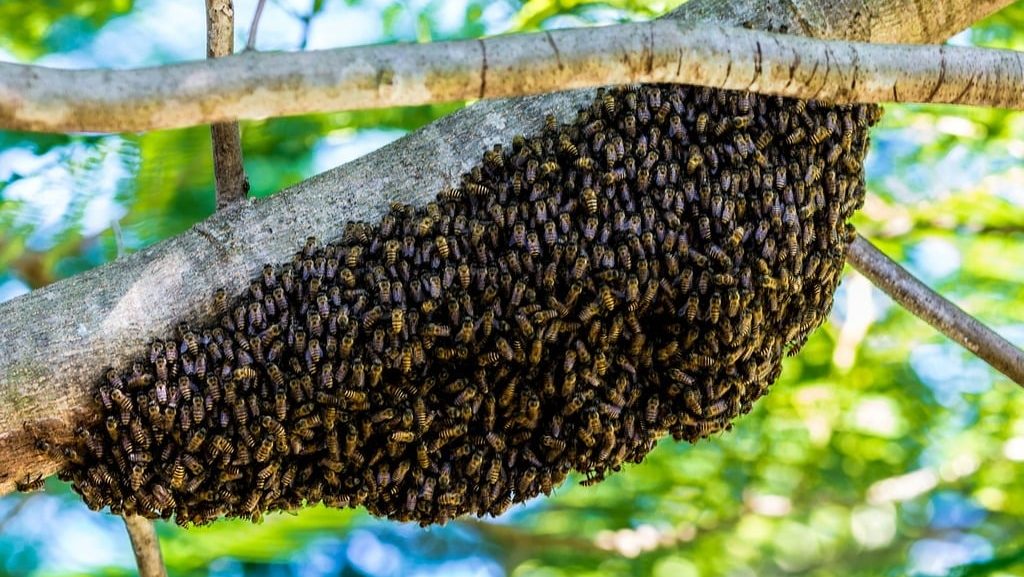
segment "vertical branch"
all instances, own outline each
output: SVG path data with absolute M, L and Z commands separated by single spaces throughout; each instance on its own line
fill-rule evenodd
M 246 197 L 249 189 L 249 184 L 243 166 L 239 124 L 235 121 L 211 125 L 213 155 L 216 186 L 217 208 L 222 208 L 235 201 Z M 232 0 L 207 0 L 207 22 L 208 58 L 214 58 L 230 55 L 233 51 L 234 27 L 234 12 Z
M 936 293 L 865 239 L 858 235 L 848 250 L 847 261 L 899 304 L 918 317 L 983 360 L 1018 384 L 1024 386 L 1024 352 L 948 300 Z
M 250 27 L 245 50 L 250 51 L 255 50 L 256 41 L 258 30 L 258 26 L 261 18 L 265 3 L 265 0 L 259 0 Z M 304 36 L 308 33 L 308 24 Z
M 144 517 L 132 515 L 123 517 L 137 563 L 140 577 L 168 577 L 162 558 L 154 523 Z

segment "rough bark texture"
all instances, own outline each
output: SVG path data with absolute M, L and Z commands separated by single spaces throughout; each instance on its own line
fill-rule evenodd
M 210 318 L 212 291 L 223 285 L 231 294 L 241 291 L 266 263 L 284 262 L 311 235 L 327 240 L 340 236 L 345 220 L 379 218 L 392 201 L 421 204 L 452 184 L 494 143 L 510 141 L 512 134 L 537 131 L 548 112 L 565 121 L 592 92 L 587 90 L 480 103 L 444 118 L 372 154 L 312 178 L 262 201 L 240 201 L 178 236 L 114 262 L 0 305 L 0 453 L 6 457 L 0 467 L 0 494 L 12 490 L 15 482 L 29 474 L 53 474 L 59 464 L 35 447 L 35 436 L 58 441 L 69 438 L 76 424 L 88 418 L 93 388 L 105 366 L 124 366 L 145 350 L 148 339 L 167 333 L 183 318 L 200 323 Z M 941 41 L 1012 0 L 949 0 L 941 9 L 924 0 L 832 0 L 827 11 L 819 0 L 693 0 L 670 15 L 686 22 L 706 21 L 841 39 L 892 42 Z
M 322 111 L 408 106 L 447 101 L 515 96 L 620 83 L 684 83 L 846 103 L 900 101 L 969 104 L 1024 109 L 1024 55 L 1016 51 L 961 47 L 851 43 L 664 20 L 593 29 L 586 28 L 439 43 L 357 47 L 300 53 L 245 53 L 218 60 L 123 71 L 92 70 L 69 71 L 0 64 L 0 108 L 0 126 L 42 131 L 137 131 Z M 237 125 L 215 124 L 215 136 L 233 126 L 233 145 L 237 146 Z M 240 165 L 218 175 L 239 177 Z

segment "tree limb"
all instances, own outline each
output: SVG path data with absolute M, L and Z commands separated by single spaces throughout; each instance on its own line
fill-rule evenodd
M 135 555 L 140 577 L 167 577 L 167 573 L 160 550 L 154 522 L 140 516 L 124 516 L 124 521 L 132 546 Z
M 549 112 L 564 121 L 594 95 L 588 90 L 480 103 L 447 116 L 369 155 L 314 177 L 266 199 L 235 202 L 184 233 L 126 257 L 0 305 L 0 455 L 0 493 L 11 491 L 16 479 L 55 472 L 60 464 L 35 448 L 35 439 L 68 440 L 77 424 L 90 418 L 91 396 L 105 366 L 124 366 L 146 349 L 146 340 L 167 334 L 182 318 L 200 324 L 213 318 L 210 301 L 214 289 L 224 287 L 231 295 L 241 291 L 266 263 L 286 262 L 310 234 L 329 241 L 339 236 L 345 220 L 376 220 L 392 201 L 422 204 L 453 183 L 494 143 L 510 141 L 512 134 L 536 132 Z M 918 32 L 923 25 L 932 32 L 931 40 L 940 41 L 1013 0 L 950 0 L 943 11 L 914 9 L 926 0 L 831 0 L 826 22 L 804 17 L 792 8 L 798 0 L 691 0 L 671 15 L 688 24 L 710 19 L 726 25 L 743 24 L 759 28 L 798 29 L 808 34 L 854 40 L 893 41 L 926 39 Z
M 899 304 L 1018 384 L 1024 387 L 1024 352 L 945 298 L 933 291 L 864 238 L 858 235 L 848 250 L 847 261 Z
M 842 102 L 934 102 L 1024 109 L 1024 52 L 949 46 L 886 45 L 819 40 L 740 29 L 665 20 L 660 21 L 425 44 L 382 45 L 296 53 L 243 53 L 219 59 L 132 70 L 61 70 L 14 64 L 0 64 L 0 126 L 16 130 L 114 132 L 173 128 L 198 124 L 318 112 L 417 105 L 449 101 L 516 96 L 620 83 L 673 82 Z M 208 0 L 229 5 L 228 0 Z
M 243 165 L 239 125 L 237 121 L 215 123 L 211 125 L 213 160 L 216 188 L 217 207 L 221 208 L 246 196 L 249 189 L 249 185 Z M 229 57 L 233 52 L 234 24 L 234 10 L 232 0 L 207 0 L 207 59 Z

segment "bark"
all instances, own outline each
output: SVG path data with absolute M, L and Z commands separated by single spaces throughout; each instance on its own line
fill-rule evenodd
M 34 446 L 34 438 L 67 439 L 81 420 L 90 418 L 91 393 L 105 366 L 125 366 L 145 350 L 148 339 L 167 334 L 183 318 L 200 325 L 211 318 L 211 293 L 223 285 L 231 294 L 240 292 L 265 263 L 285 262 L 311 234 L 328 241 L 339 236 L 347 219 L 377 220 L 392 201 L 422 204 L 459 179 L 491 145 L 540 128 L 547 112 L 567 121 L 579 105 L 593 96 L 589 90 L 479 103 L 444 118 L 380 150 L 259 201 L 243 200 L 230 206 L 178 236 L 108 264 L 0 305 L 0 453 L 6 457 L 0 467 L 0 494 L 11 490 L 16 479 L 55 472 L 60 464 Z M 949 0 L 943 10 L 925 9 L 932 4 L 923 0 L 831 0 L 827 12 L 819 0 L 692 0 L 671 15 L 685 23 L 707 21 L 841 39 L 883 42 L 941 41 L 1013 0 Z
M 1024 352 L 952 303 L 933 291 L 863 238 L 859 237 L 851 244 L 847 257 L 847 261 L 899 304 L 983 360 L 1018 384 L 1024 386 Z
M 153 521 L 139 516 L 131 516 L 123 518 L 129 536 L 140 577 L 167 577 L 167 571 L 162 559 L 158 538 Z
M 1024 52 L 975 48 L 854 43 L 821 40 L 703 24 L 665 20 L 607 27 L 564 30 L 465 41 L 360 47 L 297 53 L 245 53 L 224 58 L 161 67 L 119 71 L 97 70 L 71 71 L 16 65 L 0 66 L 0 111 L 0 124 L 20 130 L 114 132 L 173 128 L 198 124 L 316 112 L 406 106 L 449 101 L 526 95 L 620 83 L 674 82 L 842 102 L 923 102 L 967 104 L 1024 109 Z M 211 9 L 210 15 L 231 14 L 229 1 L 225 10 Z M 237 147 L 237 128 L 234 124 L 233 139 Z
M 239 122 L 219 122 L 211 125 L 211 135 L 216 191 L 216 203 L 218 208 L 222 208 L 230 203 L 245 197 L 249 189 L 249 184 L 244 171 Z M 207 0 L 207 59 L 227 57 L 233 53 L 234 25 L 234 8 L 231 0 Z

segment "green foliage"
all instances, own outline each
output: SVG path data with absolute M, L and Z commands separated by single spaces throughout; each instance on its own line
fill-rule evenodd
M 49 53 L 70 50 L 83 44 L 105 24 L 114 17 L 127 13 L 133 8 L 134 0 L 43 0 L 38 2 L 7 1 L 0 3 L 0 22 L 6 23 L 0 36 L 0 47 L 9 51 L 17 57 L 23 59 L 34 59 Z
M 187 531 L 163 523 L 159 527 L 170 574 L 444 574 L 474 571 L 517 576 L 604 575 L 704 576 L 721 575 L 1012 575 L 1024 573 L 1024 498 L 1024 396 L 1012 383 L 918 321 L 851 272 L 840 289 L 832 321 L 816 333 L 799 356 L 789 359 L 774 390 L 729 432 L 692 446 L 663 441 L 646 461 L 585 489 L 571 480 L 548 498 L 515 509 L 498 521 L 465 520 L 431 530 L 373 520 L 361 512 L 308 509 L 296 515 L 271 515 L 261 526 L 229 521 Z M 868 163 L 870 197 L 856 224 L 861 231 L 933 286 L 1019 344 L 1024 338 L 1024 114 L 998 110 L 934 106 L 888 106 Z M 109 221 L 118 220 L 128 253 L 178 233 L 214 211 L 209 131 L 199 128 L 134 135 L 97 137 L 0 133 L 0 300 L 11 281 L 35 288 L 115 259 L 118 247 Z M 381 42 L 431 40 L 649 17 L 679 2 L 559 0 L 367 3 L 360 0 L 282 2 L 313 21 L 332 10 L 375 10 L 380 17 Z M 14 517 L 8 514 L 23 497 L 0 499 L 0 574 L 131 574 L 123 530 L 115 517 L 86 512 L 67 487 L 51 479 L 45 496 L 30 498 Z M 245 164 L 256 196 L 268 195 L 315 173 L 338 145 L 359 147 L 407 132 L 459 108 L 459 104 L 328 114 L 244 123 Z M 25 61 L 87 45 L 110 18 L 143 16 L 150 6 L 129 2 L 0 2 L 0 47 Z M 960 42 L 1024 49 L 1024 2 L 1018 2 L 957 38 Z M 90 532 L 114 541 L 115 558 L 90 549 L 87 563 L 68 552 Z
M 564 27 L 571 25 L 580 25 L 604 22 L 622 22 L 657 17 L 683 3 L 684 0 L 661 0 L 650 2 L 634 0 L 527 0 L 522 5 L 514 20 L 513 29 L 519 31 L 532 31 L 547 28 L 554 24 Z

